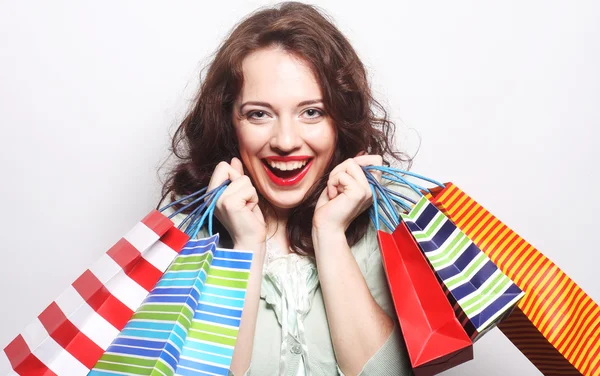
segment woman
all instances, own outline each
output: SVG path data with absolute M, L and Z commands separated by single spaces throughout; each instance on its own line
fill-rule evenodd
M 371 96 L 364 67 L 348 41 L 332 23 L 313 7 L 292 2 L 256 12 L 241 22 L 219 48 L 203 80 L 194 106 L 175 134 L 172 147 L 179 160 L 163 189 L 163 194 L 171 199 L 191 193 L 205 186 L 213 188 L 228 179 L 232 181 L 216 204 L 217 228 L 230 247 L 254 251 L 253 261 L 239 333 L 230 369 L 232 374 L 273 375 L 406 375 L 411 371 L 386 282 L 375 234 L 365 210 L 372 204 L 371 192 L 361 166 L 383 164 L 383 157 L 401 159 L 390 148 L 393 127 L 382 108 Z M 373 109 L 383 110 L 383 116 L 378 118 Z

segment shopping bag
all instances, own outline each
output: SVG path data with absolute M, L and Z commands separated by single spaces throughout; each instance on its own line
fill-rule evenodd
M 253 253 L 251 252 L 231 249 L 217 248 L 211 267 L 208 272 L 207 279 L 196 310 L 188 336 L 183 348 L 180 361 L 175 374 L 179 376 L 187 376 L 189 369 L 220 375 L 228 375 L 238 334 L 246 293 Z
M 370 211 L 371 217 L 376 228 L 385 272 L 400 326 L 415 375 L 433 375 L 473 359 L 472 342 L 455 315 L 454 311 L 437 280 L 435 275 L 404 222 L 395 223 L 395 227 L 389 224 L 394 218 L 389 205 L 378 205 L 376 186 L 381 187 L 366 170 L 373 193 L 374 203 Z M 390 234 L 380 230 L 380 221 L 394 231 Z M 380 191 L 385 201 L 389 203 L 384 191 Z
M 425 197 L 421 198 L 408 214 L 400 214 L 443 285 L 461 323 L 474 342 L 508 316 L 523 297 L 525 293 L 509 278 L 451 221 Z
M 132 374 L 137 375 L 176 375 L 202 374 L 227 375 L 236 340 L 242 312 L 252 256 L 251 252 L 216 248 L 219 236 L 215 235 L 208 238 L 190 240 L 119 335 L 109 347 L 90 373 L 91 376 Z
M 545 375 L 600 375 L 600 308 L 575 282 L 550 260 L 455 185 L 448 182 L 444 188 L 431 189 L 430 200 L 466 234 L 510 278 L 527 294 L 509 318 L 499 325 L 500 329 L 531 362 Z
M 0 353 L 0 374 L 37 375 L 86 375 L 114 338 L 124 326 L 186 241 L 188 237 L 174 226 L 169 219 L 154 209 L 100 258 L 92 267 L 87 270 L 12 341 Z
M 87 374 L 143 301 L 188 239 L 189 235 L 175 227 L 170 218 L 154 209 L 118 242 L 89 269 L 84 272 L 57 300 L 52 303 L 0 353 L 0 374 L 37 375 L 83 375 Z M 199 217 L 204 218 L 224 189 L 226 183 L 200 196 L 206 188 L 180 199 L 190 201 L 184 208 L 196 208 L 192 211 L 194 220 Z

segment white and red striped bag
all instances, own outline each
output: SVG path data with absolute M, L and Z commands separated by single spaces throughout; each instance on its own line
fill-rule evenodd
M 120 332 L 188 240 L 188 236 L 174 226 L 172 221 L 154 209 L 99 259 L 91 268 L 87 270 L 53 302 L 0 353 L 0 375 L 40 376 L 63 375 L 73 376 L 87 375 L 112 341 Z

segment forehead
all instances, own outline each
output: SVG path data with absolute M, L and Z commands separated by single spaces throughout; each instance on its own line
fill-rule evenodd
M 242 63 L 244 82 L 240 94 L 241 100 L 255 100 L 266 101 L 272 104 L 285 104 L 289 102 L 298 102 L 309 99 L 317 99 L 321 97 L 321 91 L 317 80 L 308 63 L 297 57 L 278 48 L 270 48 L 256 51 L 247 56 Z

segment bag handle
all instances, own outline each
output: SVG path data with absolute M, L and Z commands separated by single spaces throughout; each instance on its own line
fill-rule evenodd
M 399 206 L 402 210 L 406 211 L 410 209 L 410 205 L 404 201 L 404 198 L 390 195 L 391 190 L 381 185 L 369 170 L 370 166 L 362 167 L 371 189 L 373 200 L 373 204 L 371 208 L 369 208 L 369 215 L 376 229 L 380 231 L 380 225 L 381 223 L 387 227 L 392 232 L 399 224 L 402 219 L 398 214 L 396 206 Z
M 191 201 L 184 205 L 169 216 L 169 220 L 181 213 L 188 208 L 196 206 L 177 227 L 180 229 L 189 221 L 185 231 L 191 238 L 195 238 L 207 219 L 208 219 L 208 225 L 209 235 L 213 236 L 213 219 L 216 202 L 231 181 L 226 179 L 222 184 L 207 192 L 207 186 L 191 194 L 181 198 L 159 209 L 161 212 L 175 205 Z
M 369 211 L 369 215 L 377 230 L 379 230 L 382 222 L 390 231 L 394 231 L 397 226 L 402 222 L 402 218 L 399 214 L 400 212 L 409 213 L 416 201 L 398 192 L 396 192 L 382 185 L 374 176 L 371 171 L 381 171 L 382 179 L 394 182 L 407 187 L 415 191 L 421 198 L 424 192 L 430 192 L 427 188 L 412 182 L 404 176 L 408 176 L 434 184 L 440 187 L 445 187 L 442 183 L 413 172 L 386 166 L 363 166 L 362 168 L 371 188 L 373 199 L 373 204 Z
M 430 192 L 427 188 L 414 183 L 405 178 L 403 175 L 409 176 L 423 181 L 428 182 L 440 187 L 445 188 L 444 184 L 441 183 L 435 180 L 413 172 L 397 168 L 394 168 L 386 166 L 367 166 L 363 169 L 373 170 L 377 170 L 382 171 L 382 179 L 384 179 L 398 183 L 402 185 L 407 186 L 417 193 L 419 196 L 423 196 L 423 192 Z

